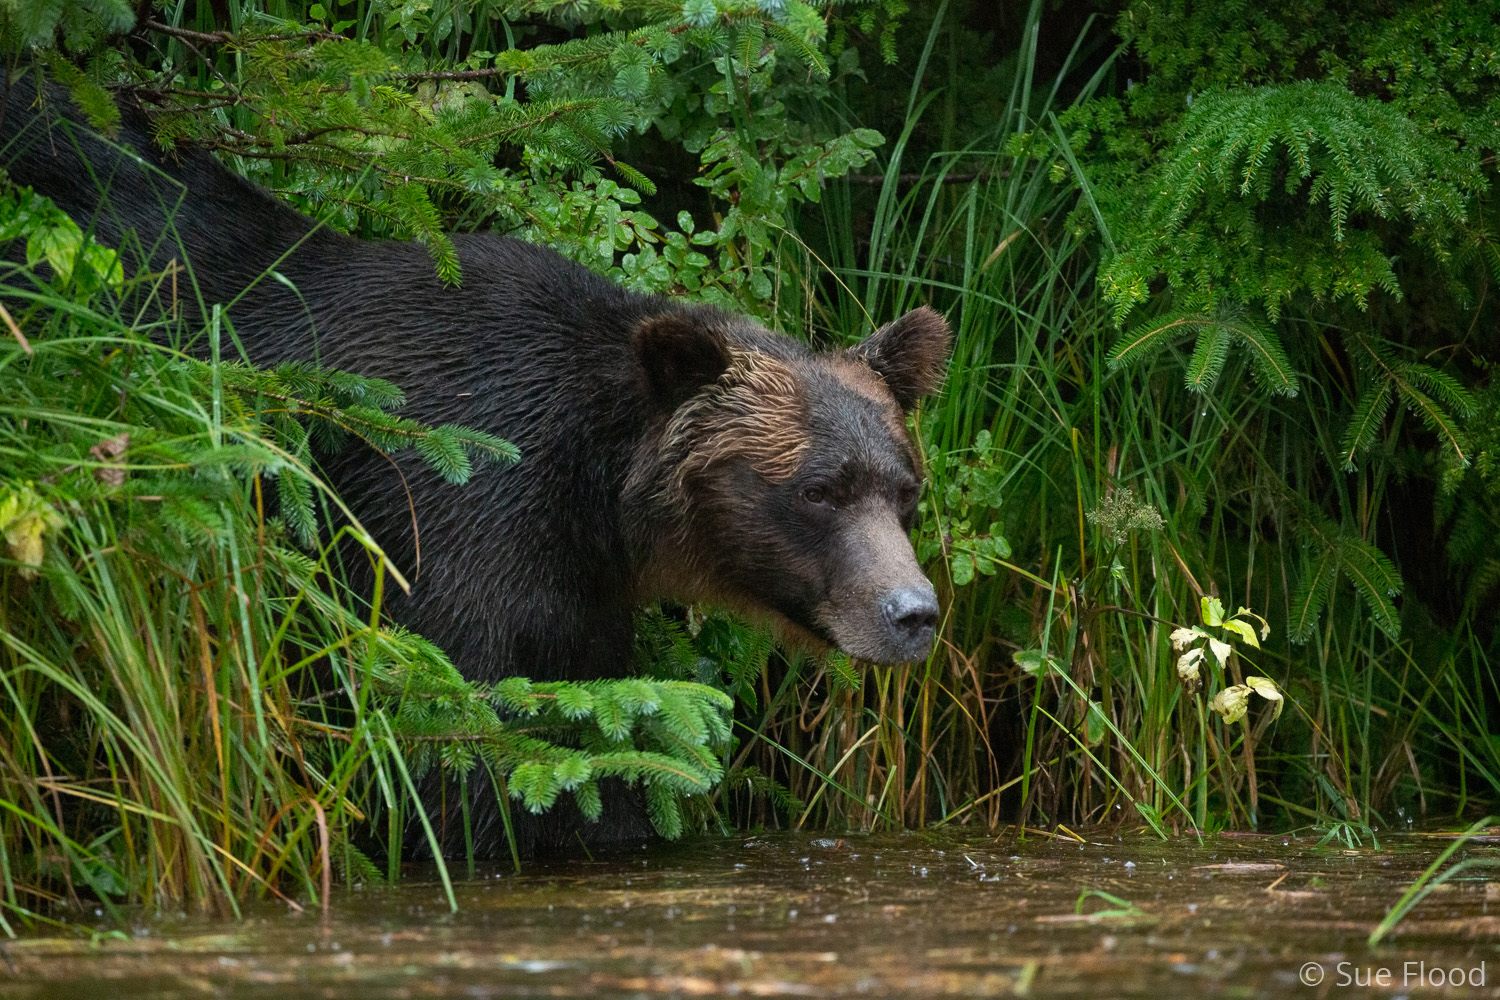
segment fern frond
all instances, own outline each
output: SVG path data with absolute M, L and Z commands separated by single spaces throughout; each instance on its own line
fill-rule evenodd
M 1197 330 L 1210 322 L 1209 318 L 1199 311 L 1172 313 L 1140 323 L 1115 342 L 1108 355 L 1108 362 L 1111 368 L 1116 369 L 1143 362 L 1166 348 L 1190 330 Z
M 675 840 L 681 837 L 683 830 L 681 809 L 677 797 L 670 788 L 663 785 L 653 784 L 646 787 L 647 811 L 653 825 L 659 834 L 666 840 Z
M 1217 324 L 1208 324 L 1200 327 L 1194 352 L 1187 366 L 1184 378 L 1185 387 L 1192 392 L 1205 393 L 1211 390 L 1216 383 L 1226 362 L 1231 338 L 1229 332 Z
M 1340 451 L 1343 467 L 1346 471 L 1354 471 L 1356 467 L 1354 461 L 1355 456 L 1369 450 L 1375 443 L 1382 423 L 1390 408 L 1391 396 L 1391 384 L 1384 380 L 1378 380 L 1369 385 L 1358 399 L 1340 444 Z
M 1400 633 L 1399 615 L 1392 599 L 1401 594 L 1403 587 L 1402 580 L 1388 557 L 1376 547 L 1355 536 L 1347 534 L 1341 538 L 1337 549 L 1341 573 L 1350 580 L 1378 626 L 1392 639 L 1398 638 Z
M 1306 561 L 1305 568 L 1291 599 L 1291 616 L 1288 627 L 1288 635 L 1295 642 L 1305 642 L 1312 637 L 1318 619 L 1329 600 L 1337 575 L 1337 563 L 1319 551 L 1311 555 Z
M 1469 460 L 1469 448 L 1466 436 L 1446 409 L 1425 393 L 1415 388 L 1411 382 L 1402 379 L 1396 382 L 1398 394 L 1403 404 L 1443 441 L 1447 449 L 1457 458 L 1461 465 L 1467 465 Z
M 1261 388 L 1266 392 L 1292 397 L 1298 394 L 1295 374 L 1288 356 L 1279 338 L 1271 327 L 1243 310 L 1234 315 L 1224 317 L 1219 321 L 1235 333 L 1248 349 L 1252 369 Z
M 603 804 L 597 784 L 592 781 L 585 781 L 576 786 L 572 791 L 575 803 L 586 820 L 590 822 L 596 822 L 601 818 L 603 811 Z

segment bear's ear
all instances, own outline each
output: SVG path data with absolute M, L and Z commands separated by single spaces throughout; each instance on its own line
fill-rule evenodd
M 633 335 L 634 348 L 644 370 L 652 397 L 665 409 L 674 410 L 703 387 L 717 380 L 729 366 L 730 358 L 728 348 L 722 336 L 699 321 L 689 313 L 668 312 L 648 317 L 639 324 Z
M 922 306 L 881 327 L 850 350 L 882 377 L 903 410 L 910 411 L 922 397 L 932 392 L 942 383 L 952 338 L 946 320 L 930 307 Z

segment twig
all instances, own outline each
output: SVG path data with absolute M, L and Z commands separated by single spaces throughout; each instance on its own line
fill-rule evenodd
M 0 318 L 5 324 L 24 352 L 28 355 L 33 355 L 33 349 L 8 310 L 0 303 Z
M 940 184 L 964 184 L 987 179 L 994 175 L 994 171 L 986 169 L 967 173 L 943 175 L 934 179 Z M 852 183 L 873 186 L 883 185 L 886 181 L 888 175 L 848 174 L 847 179 Z M 911 184 L 920 182 L 933 176 L 925 173 L 909 172 L 911 173 L 899 173 L 896 178 L 898 184 Z
M 510 74 L 520 75 L 518 70 L 506 68 L 493 67 L 485 69 L 454 71 L 438 71 L 392 74 L 390 78 L 406 80 L 443 80 L 468 81 L 493 78 Z
M 142 27 L 184 40 L 196 41 L 203 44 L 222 44 L 239 45 L 249 42 L 285 41 L 309 39 L 348 41 L 347 36 L 324 30 L 317 30 L 275 35 L 251 35 L 247 39 L 225 31 L 206 33 L 177 28 L 152 20 L 147 20 Z

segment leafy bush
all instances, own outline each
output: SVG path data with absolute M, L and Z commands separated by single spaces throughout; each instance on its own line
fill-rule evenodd
M 1004 6 L 967 0 L 832 2 L 466 0 L 162 4 L 122 43 L 123 7 L 108 0 L 56 0 L 38 7 L 0 3 L 14 68 L 62 80 L 108 129 L 111 91 L 130 89 L 151 105 L 166 143 L 192 138 L 304 210 L 358 235 L 422 238 L 454 282 L 447 232 L 485 227 L 548 243 L 632 288 L 726 303 L 813 340 L 846 344 L 877 319 L 929 300 L 953 320 L 957 344 L 946 390 L 913 419 L 930 480 L 915 542 L 944 599 L 942 638 L 929 662 L 891 670 L 773 650 L 764 634 L 706 609 L 648 608 L 637 638 L 651 677 L 702 682 L 734 696 L 740 735 L 716 794 L 685 799 L 684 825 L 1097 822 L 1133 814 L 1155 828 L 1317 824 L 1355 831 L 1469 806 L 1500 791 L 1500 745 L 1492 740 L 1500 553 L 1500 399 L 1494 384 L 1497 70 L 1493 4 L 1475 0 L 1369 6 L 1334 0 L 1268 5 L 1118 0 L 1091 17 L 1077 5 Z M 437 654 L 398 670 L 412 653 L 379 653 L 385 697 L 407 683 L 436 692 L 404 703 L 410 725 L 499 734 L 512 742 L 416 740 L 418 767 L 513 758 L 519 732 L 566 744 L 559 769 L 522 773 L 535 802 L 585 789 L 608 746 L 595 714 L 568 720 L 544 696 L 525 718 L 495 690 L 459 691 Z M 1185 690 L 1170 633 L 1202 618 L 1203 598 L 1264 611 L 1272 626 L 1249 679 L 1229 656 Z M 43 473 L 5 509 L 27 554 L 52 538 Z
M 465 482 L 477 463 L 513 461 L 515 449 L 492 436 L 457 427 L 429 427 L 397 415 L 402 393 L 390 383 L 296 363 L 265 370 L 218 358 L 217 329 L 206 330 L 212 361 L 188 356 L 168 346 L 185 334 L 168 320 L 143 324 L 118 309 L 171 289 L 159 274 L 124 275 L 114 252 L 95 244 L 44 199 L 14 188 L 0 194 L 0 235 L 25 244 L 27 261 L 5 265 L 0 367 L 0 678 L 7 722 L 0 729 L 0 906 L 23 915 L 84 890 L 104 901 L 191 902 L 233 910 L 240 898 L 264 891 L 326 899 L 334 864 L 350 875 L 370 869 L 352 843 L 376 816 L 420 813 L 417 780 L 436 767 L 462 783 L 479 767 L 529 809 L 541 810 L 570 790 L 588 815 L 599 811 L 594 779 L 608 774 L 645 785 L 653 819 L 669 838 L 681 833 L 679 798 L 709 791 L 722 773 L 716 750 L 727 740 L 727 696 L 701 685 L 650 681 L 530 686 L 519 678 L 489 689 L 465 683 L 440 651 L 416 636 L 384 624 L 378 607 L 347 590 L 333 552 L 368 557 L 388 586 L 405 586 L 377 545 L 316 474 L 310 441 L 331 444 L 353 430 L 390 452 L 410 447 L 453 482 Z M 401 851 L 399 822 L 385 845 L 394 863 Z

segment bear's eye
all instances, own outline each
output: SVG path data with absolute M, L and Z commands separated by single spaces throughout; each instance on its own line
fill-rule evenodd
M 811 486 L 804 489 L 802 493 L 803 500 L 809 504 L 817 506 L 828 504 L 828 495 L 826 489 L 820 486 Z
M 903 509 L 912 507 L 916 502 L 919 496 L 920 488 L 915 485 L 904 485 L 900 490 L 898 497 L 899 504 Z

